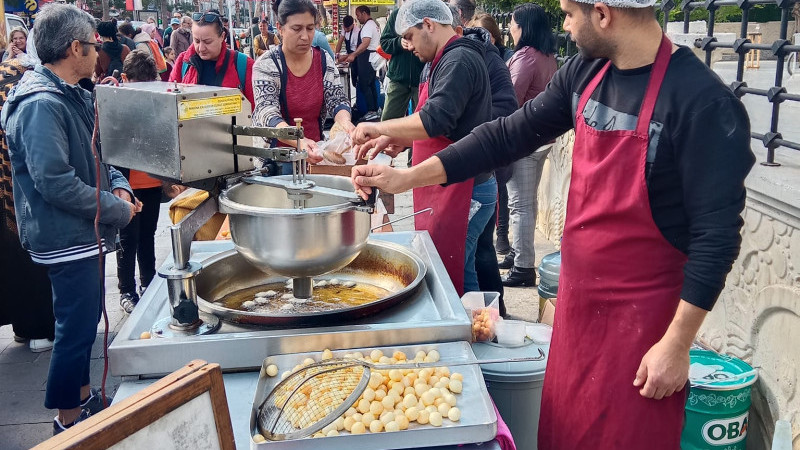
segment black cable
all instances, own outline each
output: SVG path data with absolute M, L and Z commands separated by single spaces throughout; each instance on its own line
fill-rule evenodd
M 96 179 L 96 214 L 94 220 L 94 228 L 98 251 L 99 280 L 100 286 L 102 310 L 104 319 L 104 334 L 103 345 L 104 367 L 101 385 L 101 393 L 104 408 L 108 408 L 106 392 L 106 384 L 108 369 L 108 344 L 109 322 L 105 299 L 105 274 L 103 262 L 103 247 L 99 227 L 99 223 L 101 212 L 100 200 L 101 188 L 100 184 L 101 176 L 101 164 L 99 152 L 97 148 L 98 130 L 98 111 L 97 102 L 95 98 L 95 120 L 92 138 L 92 150 L 95 161 Z M 116 78 L 110 76 L 102 80 L 100 84 L 105 84 L 110 83 L 118 86 L 119 84 Z

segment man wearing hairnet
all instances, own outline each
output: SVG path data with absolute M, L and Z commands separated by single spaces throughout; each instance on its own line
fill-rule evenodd
M 575 130 L 571 177 L 562 245 L 562 262 L 553 335 L 544 383 L 538 439 L 540 449 L 679 449 L 683 423 L 690 347 L 707 312 L 714 306 L 740 248 L 741 213 L 745 203 L 744 181 L 753 163 L 748 116 L 742 104 L 688 48 L 674 46 L 664 34 L 654 15 L 653 0 L 560 0 L 565 16 L 564 26 L 581 51 L 556 73 L 546 90 L 510 116 L 487 123 L 419 165 L 405 171 L 374 165 L 354 167 L 352 181 L 364 196 L 373 186 L 394 193 L 421 186 L 458 183 L 490 168 L 509 164 L 570 129 Z M 386 142 L 379 139 L 364 144 L 381 150 Z
M 462 138 L 477 126 L 492 119 L 492 97 L 488 74 L 484 61 L 484 44 L 458 36 L 452 26 L 453 17 L 447 4 L 439 0 L 410 0 L 399 9 L 395 21 L 396 33 L 403 38 L 405 46 L 423 62 L 430 62 L 430 68 L 422 74 L 417 111 L 412 116 L 376 123 L 361 123 L 353 132 L 354 139 L 360 143 L 375 139 L 386 153 L 394 156 L 408 146 L 413 146 L 412 164 L 420 164 L 450 144 Z M 416 219 L 415 228 L 428 231 L 459 294 L 479 290 L 475 264 L 475 254 L 478 238 L 492 215 L 496 204 L 497 188 L 493 172 L 489 170 L 472 176 L 460 183 L 415 189 L 413 195 L 415 209 L 433 207 L 434 215 Z M 373 147 L 361 146 L 357 156 L 364 156 Z

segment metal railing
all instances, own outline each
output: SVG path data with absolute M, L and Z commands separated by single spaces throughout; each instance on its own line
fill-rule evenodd
M 751 137 L 760 140 L 767 150 L 767 160 L 760 164 L 768 166 L 780 166 L 775 160 L 775 150 L 780 147 L 800 150 L 800 143 L 784 139 L 779 130 L 780 106 L 785 100 L 800 102 L 800 95 L 787 92 L 783 79 L 787 58 L 794 53 L 800 52 L 800 45 L 793 45 L 787 40 L 788 26 L 793 6 L 799 0 L 718 0 L 692 1 L 684 0 L 680 7 L 683 12 L 683 33 L 689 33 L 690 13 L 696 9 L 706 9 L 709 14 L 707 25 L 707 37 L 695 41 L 695 46 L 705 52 L 705 63 L 711 67 L 712 53 L 718 49 L 730 49 L 738 55 L 736 78 L 730 85 L 731 90 L 740 98 L 747 94 L 765 97 L 772 105 L 769 131 L 765 133 L 751 132 Z M 753 43 L 748 37 L 749 13 L 751 8 L 757 5 L 776 5 L 782 11 L 778 39 L 770 43 Z M 773 86 L 767 89 L 751 88 L 743 81 L 746 55 L 752 50 L 769 51 L 776 57 L 775 77 Z M 743 11 L 738 39 L 731 43 L 721 43 L 714 37 L 715 13 L 721 6 L 737 6 Z M 665 0 L 657 6 L 663 14 L 662 23 L 665 30 L 669 17 L 669 12 L 677 6 L 673 0 Z
M 780 108 L 782 103 L 786 101 L 800 102 L 800 94 L 789 93 L 784 85 L 783 79 L 788 60 L 793 55 L 800 60 L 800 45 L 792 45 L 788 39 L 788 24 L 792 17 L 792 8 L 799 0 L 713 0 L 697 1 L 683 0 L 679 8 L 683 13 L 683 33 L 689 33 L 690 15 L 695 9 L 704 9 L 708 11 L 707 28 L 707 37 L 695 41 L 695 46 L 705 52 L 705 62 L 710 68 L 712 61 L 712 52 L 721 49 L 730 49 L 738 55 L 736 78 L 729 87 L 739 99 L 748 94 L 765 97 L 772 106 L 769 131 L 763 133 L 752 131 L 751 137 L 761 141 L 767 150 L 767 159 L 760 164 L 768 166 L 780 166 L 775 160 L 775 150 L 780 147 L 800 151 L 800 143 L 785 139 L 779 130 Z M 753 43 L 748 37 L 749 13 L 751 8 L 757 5 L 776 5 L 781 11 L 779 38 L 770 43 Z M 745 59 L 747 54 L 754 50 L 770 52 L 775 56 L 776 63 L 774 85 L 767 89 L 751 88 L 744 80 Z M 714 35 L 715 21 L 715 12 L 722 6 L 735 6 L 741 9 L 742 16 L 738 38 L 732 43 L 718 42 Z M 576 53 L 577 49 L 567 33 L 556 33 L 557 41 L 557 58 L 560 64 Z M 660 11 L 662 26 L 666 31 L 670 14 L 677 6 L 674 0 L 664 0 L 656 4 L 656 10 Z M 488 10 L 498 23 L 505 39 L 511 39 L 507 28 L 512 13 L 492 9 Z M 554 25 L 560 30 L 560 18 L 553 18 L 557 21 Z

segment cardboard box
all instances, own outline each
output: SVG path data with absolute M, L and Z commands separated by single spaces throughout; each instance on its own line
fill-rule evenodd
M 329 163 L 326 161 L 320 164 L 310 164 L 308 174 L 322 174 L 343 176 L 350 177 L 354 165 L 361 165 L 366 164 L 366 160 L 359 160 L 358 162 L 354 162 L 350 152 L 344 154 L 348 162 L 347 164 L 341 165 L 337 165 Z
M 311 174 L 317 174 L 336 175 L 341 176 L 350 177 L 353 165 L 310 165 L 308 173 Z
M 539 322 L 552 326 L 554 321 L 555 309 L 554 299 L 546 299 L 543 306 L 541 313 Z

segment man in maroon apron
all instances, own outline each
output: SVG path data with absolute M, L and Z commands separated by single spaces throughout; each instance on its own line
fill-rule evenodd
M 419 164 L 467 134 L 476 126 L 491 119 L 491 93 L 488 76 L 483 61 L 483 46 L 470 39 L 460 39 L 452 27 L 452 16 L 447 5 L 439 0 L 415 0 L 416 6 L 426 2 L 430 5 L 429 16 L 414 16 L 414 8 L 399 11 L 395 22 L 397 32 L 406 39 L 411 50 L 423 62 L 431 62 L 429 71 L 421 78 L 418 107 L 415 115 L 378 123 L 361 122 L 353 133 L 354 143 L 361 144 L 357 150 L 358 156 L 363 157 L 369 152 L 384 151 L 392 156 L 412 144 L 414 165 Z M 418 210 L 430 207 L 435 211 L 432 215 L 416 216 L 415 229 L 429 232 L 448 273 L 459 294 L 464 293 L 465 257 L 469 216 L 473 187 L 490 180 L 493 172 L 487 172 L 465 181 L 447 186 L 431 186 L 413 190 L 414 208 Z M 482 231 L 489 216 L 480 227 Z
M 458 182 L 487 167 L 498 167 L 527 155 L 532 149 L 574 127 L 575 133 L 574 155 L 562 249 L 562 266 L 553 336 L 544 385 L 539 433 L 539 449 L 679 449 L 689 364 L 688 350 L 705 316 L 721 292 L 727 272 L 738 255 L 745 195 L 744 180 L 755 159 L 749 147 L 749 121 L 743 105 L 689 49 L 675 47 L 663 34 L 655 18 L 651 0 L 608 0 L 612 5 L 561 0 L 566 17 L 564 25 L 581 50 L 581 57 L 572 58 L 557 73 L 546 90 L 510 117 L 486 124 L 424 163 L 406 171 L 371 166 L 353 169 L 354 186 L 367 193 L 372 185 L 392 193 L 423 185 Z

